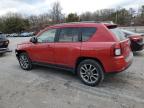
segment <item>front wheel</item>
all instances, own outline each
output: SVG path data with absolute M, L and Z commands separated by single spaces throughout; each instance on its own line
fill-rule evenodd
M 104 78 L 104 74 L 102 66 L 99 64 L 100 63 L 94 60 L 89 59 L 82 61 L 78 66 L 77 71 L 79 76 L 83 83 L 85 83 L 87 85 L 91 86 L 95 86 L 99 84 Z
M 32 68 L 32 63 L 29 57 L 26 53 L 21 53 L 21 55 L 20 53 L 18 57 L 21 68 L 25 70 L 31 70 Z

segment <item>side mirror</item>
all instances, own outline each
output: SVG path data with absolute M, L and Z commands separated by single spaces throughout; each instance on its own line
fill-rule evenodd
M 37 43 L 37 37 L 32 37 L 30 40 L 30 42 L 35 43 Z

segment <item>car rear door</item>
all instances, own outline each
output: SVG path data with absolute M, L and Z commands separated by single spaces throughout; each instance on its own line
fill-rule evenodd
M 55 44 L 54 56 L 55 62 L 55 63 L 59 65 L 63 65 L 67 67 L 74 67 L 75 65 L 76 59 L 80 56 L 81 42 L 79 41 L 80 39 L 80 35 L 79 28 L 74 28 L 66 27 L 68 28 L 63 28 L 59 29 L 59 31 L 57 41 Z

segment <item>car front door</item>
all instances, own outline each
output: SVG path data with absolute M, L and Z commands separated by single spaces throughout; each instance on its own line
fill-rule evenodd
M 39 62 L 49 63 L 53 63 L 54 61 L 54 43 L 55 37 L 57 30 L 55 29 L 51 29 L 47 30 L 41 33 L 37 38 L 37 43 L 33 43 L 32 47 L 31 48 L 31 53 L 32 51 L 31 56 L 32 57 L 34 61 Z

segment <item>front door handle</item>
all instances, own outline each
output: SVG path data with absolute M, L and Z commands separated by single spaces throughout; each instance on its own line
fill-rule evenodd
M 52 48 L 52 46 L 51 45 L 47 45 L 47 47 Z

